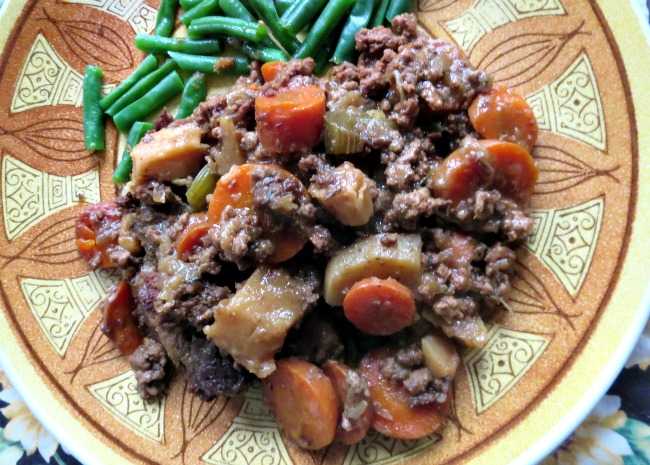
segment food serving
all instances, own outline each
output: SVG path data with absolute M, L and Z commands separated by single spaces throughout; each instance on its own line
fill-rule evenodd
M 538 134 L 535 119 L 526 101 L 511 89 L 493 85 L 487 73 L 473 67 L 454 45 L 421 33 L 406 1 L 250 2 L 251 11 L 240 1 L 187 1 L 179 20 L 188 27 L 189 38 L 171 38 L 177 12 L 174 2 L 162 2 L 155 36 L 137 36 L 136 45 L 149 54 L 130 77 L 102 98 L 100 69 L 89 66 L 84 81 L 84 106 L 87 149 L 102 150 L 104 114 L 111 116 L 118 129 L 128 133 L 127 147 L 113 175 L 121 193 L 115 201 L 86 206 L 76 223 L 78 249 L 92 268 L 109 269 L 121 278 L 105 304 L 103 330 L 129 360 L 144 398 L 163 396 L 174 373 L 187 377 L 191 391 L 204 399 L 240 393 L 259 378 L 266 401 L 286 436 L 305 449 L 320 449 L 336 441 L 354 445 L 372 429 L 396 439 L 417 439 L 438 432 L 448 416 L 451 384 L 460 364 L 459 349 L 480 347 L 486 343 L 486 321 L 506 308 L 516 249 L 531 232 L 533 222 L 525 212 L 538 175 L 531 153 Z M 227 92 L 207 96 L 206 74 L 245 73 Z M 182 97 L 175 116 L 165 110 L 153 123 L 144 121 L 180 93 Z M 334 30 L 340 33 L 338 42 L 328 42 Z M 336 64 L 322 73 L 322 62 Z M 217 57 L 226 43 L 230 52 Z M 154 54 L 168 53 L 167 62 Z

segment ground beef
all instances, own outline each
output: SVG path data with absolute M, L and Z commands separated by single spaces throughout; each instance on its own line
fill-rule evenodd
M 170 311 L 174 313 L 173 318 L 179 321 L 187 320 L 198 332 L 201 332 L 205 326 L 212 324 L 214 320 L 213 313 L 216 306 L 220 301 L 226 298 L 231 294 L 228 288 L 206 283 L 198 281 L 183 285 Z
M 370 406 L 370 396 L 368 386 L 366 380 L 355 371 L 351 369 L 347 371 L 345 382 L 346 382 L 346 396 L 342 400 L 343 406 L 343 410 L 341 414 L 340 427 L 346 431 L 350 431 L 357 427 L 358 421 L 365 413 Z
M 273 79 L 262 86 L 261 95 L 270 96 L 276 95 L 280 90 L 289 88 L 289 89 L 302 87 L 312 85 L 320 85 L 320 81 L 313 75 L 315 63 L 311 57 L 306 59 L 289 61 L 287 65 L 282 67 Z
M 360 87 L 363 94 L 376 99 L 382 97 L 381 107 L 400 128 L 409 129 L 415 125 L 422 104 L 430 113 L 449 112 L 457 112 L 465 108 L 478 93 L 487 90 L 490 85 L 490 80 L 486 73 L 472 67 L 458 48 L 445 41 L 417 34 L 417 23 L 414 15 L 401 15 L 393 20 L 392 30 L 381 28 L 360 31 L 356 39 L 356 46 L 361 54 L 359 61 Z
M 445 207 L 449 202 L 443 199 L 433 197 L 428 188 L 424 187 L 408 192 L 403 192 L 398 194 L 393 198 L 391 208 L 386 212 L 385 217 L 386 224 L 396 228 L 400 227 L 407 230 L 416 230 L 420 218 L 428 218 L 438 209 Z
M 333 323 L 320 314 L 329 309 L 315 309 L 305 318 L 298 328 L 294 329 L 286 341 L 288 355 L 302 357 L 318 365 L 321 365 L 331 359 L 338 359 L 343 355 L 344 347 L 341 339 Z
M 154 132 L 164 128 L 168 127 L 174 120 L 174 118 L 165 108 L 156 120 L 154 124 Z
M 134 372 L 138 385 L 138 391 L 144 399 L 150 399 L 158 397 L 166 391 L 170 376 L 172 367 L 168 359 L 166 352 L 161 344 L 154 340 L 146 337 L 143 342 L 129 358 L 129 361 Z
M 195 393 L 205 400 L 211 400 L 220 395 L 234 395 L 240 393 L 248 384 L 252 376 L 242 369 L 235 367 L 234 363 L 230 357 L 221 355 L 218 349 L 214 344 L 203 337 L 195 337 L 191 342 L 189 351 L 184 354 L 182 360 L 187 372 L 189 383 L 190 392 Z
M 420 182 L 435 169 L 439 161 L 426 152 L 432 148 L 426 144 L 426 140 L 416 138 L 407 143 L 404 147 L 403 151 L 397 156 L 388 155 L 383 161 L 388 163 L 385 173 L 387 185 L 397 191 L 404 191 L 409 189 Z

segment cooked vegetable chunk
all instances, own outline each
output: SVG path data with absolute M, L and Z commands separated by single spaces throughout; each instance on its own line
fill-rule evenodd
M 447 401 L 441 404 L 435 402 L 414 407 L 409 406 L 409 394 L 402 385 L 385 377 L 382 373 L 382 366 L 385 360 L 392 354 L 390 349 L 380 349 L 368 353 L 361 362 L 360 368 L 361 372 L 368 382 L 370 394 L 375 412 L 374 420 L 372 425 L 375 430 L 387 436 L 398 439 L 409 440 L 419 439 L 435 432 L 444 424 L 449 405 Z
M 374 212 L 373 197 L 373 192 L 375 188 L 375 183 L 367 177 L 364 173 L 349 162 L 345 162 L 336 168 L 325 173 L 318 179 L 310 185 L 309 190 L 310 195 L 319 201 L 324 207 L 328 211 L 343 224 L 351 226 L 361 226 L 367 224 Z
M 307 86 L 294 89 L 287 89 L 272 97 L 259 96 L 255 100 L 255 115 L 259 140 L 267 151 L 271 153 L 288 153 L 309 150 L 319 142 L 324 122 L 325 106 L 325 92 L 319 86 Z
M 352 445 L 361 441 L 366 435 L 371 425 L 374 412 L 369 397 L 367 382 L 354 370 L 340 362 L 329 360 L 323 367 L 324 372 L 329 377 L 333 384 L 343 409 L 336 436 L 337 440 L 347 445 Z
M 292 358 L 279 361 L 277 370 L 264 382 L 264 396 L 267 403 L 271 408 L 281 428 L 285 434 L 302 448 L 315 450 L 323 448 L 332 443 L 335 437 L 340 408 L 340 404 L 332 382 L 317 366 L 300 359 Z
M 425 363 L 434 376 L 440 378 L 454 378 L 460 362 L 460 358 L 453 344 L 447 339 L 438 335 L 428 335 L 421 339 L 421 347 Z
M 114 201 L 89 205 L 76 219 L 75 230 L 76 244 L 80 254 L 88 263 L 91 268 L 114 268 L 120 266 L 115 257 L 121 255 L 118 243 L 119 231 L 122 217 L 122 213 Z
M 537 139 L 538 128 L 534 113 L 524 98 L 506 86 L 494 86 L 488 94 L 482 94 L 475 98 L 468 110 L 471 123 L 476 130 L 484 139 L 496 139 L 513 142 L 520 144 L 526 149 L 531 152 Z
M 353 284 L 362 279 L 374 276 L 381 278 L 393 277 L 408 286 L 415 286 L 419 279 L 421 271 L 421 257 L 422 241 L 420 235 L 410 234 L 376 235 L 358 241 L 352 245 L 338 252 L 329 262 L 325 271 L 324 294 L 325 301 L 330 305 L 341 305 L 344 294 Z
M 214 312 L 215 323 L 205 329 L 205 334 L 221 349 L 229 353 L 235 361 L 260 378 L 265 378 L 275 371 L 276 365 L 273 356 L 282 346 L 289 329 L 301 320 L 313 297 L 310 287 L 300 278 L 293 277 L 285 270 L 260 267 L 247 280 L 234 296 L 219 303 Z
M 130 287 L 127 281 L 121 281 L 107 300 L 104 310 L 104 319 L 102 327 L 102 331 L 115 343 L 119 350 L 124 355 L 129 355 L 135 351 L 142 342 L 143 338 L 136 324 L 133 312 L 135 305 Z
M 416 309 L 412 292 L 405 286 L 392 278 L 382 279 L 371 277 L 362 280 L 354 284 L 351 289 L 347 292 L 343 301 L 343 307 L 346 318 L 360 330 L 368 334 L 383 336 L 391 335 L 405 328 L 413 323 Z
M 131 155 L 133 160 L 133 179 L 136 184 L 142 183 L 149 179 L 155 179 L 161 181 L 167 181 L 195 174 L 200 169 L 208 146 L 201 143 L 201 130 L 196 124 L 192 123 L 182 126 L 166 128 L 152 134 L 139 143 L 132 151 Z

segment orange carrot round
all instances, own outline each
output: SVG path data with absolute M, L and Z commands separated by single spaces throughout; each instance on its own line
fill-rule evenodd
M 307 86 L 298 88 L 285 90 L 272 97 L 260 96 L 255 99 L 255 113 L 258 137 L 263 146 L 268 152 L 278 154 L 308 150 L 318 143 L 324 125 L 325 105 L 325 93 L 319 86 Z
M 104 322 L 101 330 L 115 343 L 119 350 L 124 355 L 129 355 L 135 351 L 142 342 L 143 338 L 137 326 L 133 313 L 135 306 L 130 287 L 127 281 L 120 281 L 113 293 L 107 300 L 104 310 Z
M 344 313 L 348 320 L 363 332 L 374 335 L 389 335 L 397 332 L 413 323 L 415 315 L 415 302 L 411 291 L 405 286 L 392 278 L 382 279 L 375 277 L 370 277 L 355 283 L 345 296 L 343 302 Z
M 340 411 L 340 404 L 333 385 L 329 378 L 315 365 L 295 357 L 278 361 L 276 371 L 270 376 L 264 380 L 264 397 L 274 414 L 278 423 L 286 435 L 301 447 L 307 449 L 320 449 L 332 443 L 335 437 Z
M 233 166 L 228 173 L 221 177 L 217 183 L 208 208 L 208 221 L 213 224 L 219 222 L 224 209 L 228 206 L 236 208 L 253 208 L 253 180 L 252 175 L 255 169 L 259 167 L 273 170 L 283 177 L 294 177 L 291 173 L 275 165 L 242 164 Z M 291 231 L 280 231 L 271 238 L 275 247 L 274 253 L 268 258 L 269 263 L 276 264 L 288 260 L 297 254 L 304 246 L 306 240 L 295 232 Z
M 341 443 L 348 445 L 352 445 L 361 441 L 366 435 L 371 426 L 373 417 L 373 409 L 369 398 L 368 401 L 368 406 L 360 416 L 351 422 L 350 428 L 345 429 L 339 424 L 336 437 Z M 340 403 L 343 404 L 348 395 L 348 383 L 347 379 L 352 369 L 344 364 L 333 360 L 330 360 L 323 365 L 323 370 L 332 382 L 337 393 Z
M 524 98 L 506 86 L 494 86 L 489 93 L 479 95 L 471 104 L 468 111 L 471 123 L 475 129 L 483 138 L 504 140 L 518 143 L 531 152 L 537 139 L 538 129 L 534 113 Z
M 492 170 L 485 160 L 485 152 L 479 147 L 471 145 L 461 147 L 450 154 L 435 170 L 432 177 L 431 189 L 438 196 L 456 202 L 470 197 L 480 188 L 489 185 L 492 179 Z
M 177 254 L 181 257 L 189 253 L 200 244 L 201 240 L 207 233 L 211 226 L 211 225 L 207 220 L 207 214 L 202 213 L 192 215 L 185 229 L 178 238 L 176 242 L 176 248 Z
M 522 145 L 510 142 L 495 140 L 484 140 L 479 141 L 486 150 L 488 154 L 488 162 L 494 170 L 494 178 L 493 183 L 494 187 L 507 197 L 522 201 L 526 201 L 532 194 L 537 181 L 539 172 L 531 155 Z
M 436 432 L 444 423 L 448 408 L 448 402 L 442 404 L 434 403 L 413 407 L 409 406 L 409 395 L 403 386 L 385 377 L 382 373 L 382 365 L 384 360 L 393 354 L 390 349 L 379 349 L 369 353 L 361 360 L 360 371 L 369 384 L 369 390 L 375 413 L 372 426 L 377 431 L 387 436 L 404 440 L 413 440 L 421 438 Z
M 262 75 L 265 82 L 272 81 L 286 64 L 285 62 L 279 61 L 270 61 L 272 62 L 267 62 L 262 65 L 261 70 Z

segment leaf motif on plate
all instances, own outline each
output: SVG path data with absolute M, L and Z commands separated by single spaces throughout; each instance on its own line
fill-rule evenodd
M 440 11 L 458 2 L 460 0 L 418 0 L 417 12 L 427 13 Z
M 118 359 L 123 358 L 123 356 L 119 351 L 114 343 L 102 332 L 101 327 L 103 323 L 103 319 L 99 318 L 96 323 L 89 338 L 85 342 L 81 359 L 78 363 L 72 370 L 66 371 L 66 374 L 71 375 L 70 382 L 72 384 L 79 373 L 86 368 Z M 107 293 L 109 288 L 105 288 Z
M 127 41 L 120 32 L 113 29 L 109 23 L 97 23 L 90 20 L 67 20 L 54 18 L 43 8 L 43 18 L 54 26 L 72 53 L 83 62 L 87 64 L 98 64 L 106 71 L 123 71 L 134 67 L 134 57 Z M 90 14 L 89 18 L 94 17 Z
M 564 311 L 556 302 L 544 283 L 535 272 L 528 267 L 523 261 L 517 261 L 514 268 L 515 276 L 512 280 L 512 288 L 508 296 L 508 309 L 516 314 L 545 316 L 548 315 L 560 318 L 568 324 L 572 329 L 576 329 L 573 320 L 581 316 L 581 313 L 569 313 Z
M 565 191 L 596 178 L 605 177 L 617 184 L 621 181 L 614 174 L 619 168 L 619 164 L 609 168 L 598 168 L 575 156 L 563 149 L 553 145 L 542 144 L 535 147 L 535 159 L 540 175 L 535 188 L 535 194 L 539 195 L 552 194 Z
M 534 113 L 540 129 L 553 132 L 576 140 L 592 146 L 605 152 L 607 145 L 605 123 L 605 116 L 597 81 L 591 62 L 586 52 L 582 50 L 568 68 L 556 79 L 543 87 L 526 98 Z
M 605 199 L 601 196 L 577 205 L 559 209 L 537 210 L 530 211 L 535 221 L 535 228 L 531 237 L 526 245 L 555 276 L 573 298 L 577 296 L 588 274 L 599 237 L 604 215 Z
M 15 129 L 4 129 L 0 127 L 0 136 L 12 136 L 41 157 L 48 160 L 60 162 L 79 161 L 94 157 L 84 149 L 83 122 L 79 119 L 67 117 L 60 118 L 52 117 Z
M 506 24 L 511 23 L 534 16 L 551 16 L 566 15 L 565 10 L 560 0 L 529 1 L 525 0 L 476 0 L 473 5 L 460 16 L 444 23 L 443 26 L 459 46 L 469 54 L 474 47 L 485 35 Z
M 495 325 L 490 330 L 487 343 L 484 347 L 470 351 L 463 357 L 464 363 L 469 375 L 472 397 L 477 414 L 479 415 L 491 407 L 517 384 L 525 374 L 540 357 L 550 342 L 550 338 L 546 336 L 511 330 Z
M 100 200 L 99 174 L 97 169 L 93 169 L 85 173 L 73 176 L 58 176 L 37 170 L 19 160 L 8 155 L 4 155 L 2 159 L 2 171 L 0 180 L 2 185 L 2 212 L 4 219 L 5 234 L 10 241 L 16 239 L 28 229 L 46 217 L 58 211 L 83 201 L 94 203 Z
M 258 386 L 253 386 L 246 392 L 244 402 L 238 415 L 220 439 L 200 459 L 208 464 L 219 465 L 239 464 L 244 465 L 291 465 L 292 462 L 276 423 L 263 402 L 261 391 Z
M 112 378 L 87 386 L 88 391 L 105 409 L 130 430 L 145 438 L 158 443 L 164 443 L 164 415 L 165 401 L 164 397 L 153 401 L 145 401 L 138 392 L 136 379 L 133 371 L 128 371 Z
M 64 357 L 68 347 L 83 322 L 86 318 L 106 296 L 107 289 L 95 273 L 91 273 L 74 278 L 56 279 L 43 279 L 23 277 L 19 277 L 19 284 L 24 297 L 33 315 L 47 339 L 59 356 Z
M 189 380 L 185 378 L 183 384 L 183 390 L 180 409 L 181 411 L 182 445 L 179 451 L 170 458 L 180 457 L 183 464 L 185 463 L 185 453 L 192 440 L 200 435 L 219 419 L 219 418 L 229 404 L 231 399 L 222 395 L 211 401 L 206 401 L 190 391 Z
M 504 38 L 494 45 L 479 59 L 472 57 L 477 64 L 477 68 L 483 69 L 493 77 L 495 83 L 501 83 L 511 87 L 515 87 L 529 82 L 537 77 L 550 66 L 566 45 L 576 36 L 590 34 L 582 30 L 585 22 L 581 22 L 575 29 L 565 33 L 526 33 Z
M 155 26 L 156 10 L 148 5 L 144 0 L 125 1 L 123 0 L 62 0 L 66 3 L 85 5 L 91 7 L 107 12 L 125 21 L 127 21 L 136 33 L 148 33 L 152 32 Z

